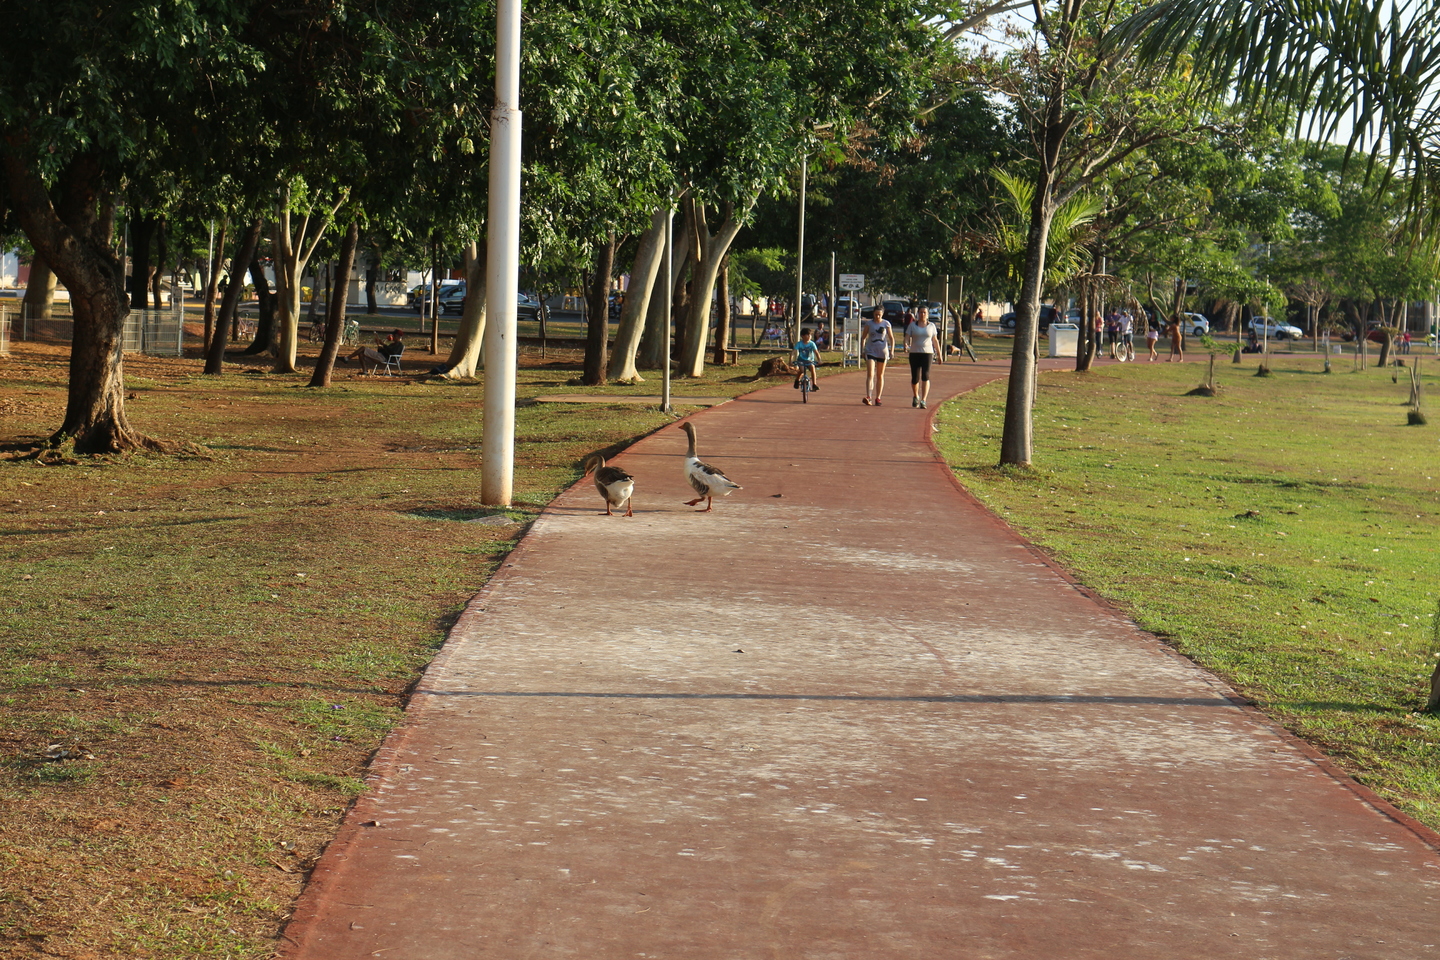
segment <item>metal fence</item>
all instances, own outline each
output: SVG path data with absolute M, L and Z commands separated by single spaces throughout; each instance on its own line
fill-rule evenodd
M 184 316 L 184 300 L 177 297 L 173 305 L 160 310 L 131 311 L 125 318 L 122 330 L 123 351 L 170 357 L 183 356 Z M 47 318 L 32 314 L 32 309 L 22 303 L 0 307 L 0 355 L 9 355 L 11 340 L 69 342 L 73 340 L 74 322 L 64 315 Z
M 143 353 L 148 355 L 178 357 L 183 355 L 183 321 L 184 313 L 183 300 L 168 309 L 131 311 L 125 319 L 122 335 L 124 352 Z

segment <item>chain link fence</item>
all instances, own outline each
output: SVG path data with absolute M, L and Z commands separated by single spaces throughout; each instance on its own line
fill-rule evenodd
M 122 329 L 123 351 L 170 357 L 183 356 L 184 318 L 184 298 L 176 298 L 173 305 L 157 310 L 132 311 L 126 316 Z M 0 355 L 9 355 L 11 341 L 42 341 L 66 343 L 73 341 L 74 324 L 72 318 L 53 311 L 50 317 L 41 316 L 40 311 L 22 303 L 0 306 Z

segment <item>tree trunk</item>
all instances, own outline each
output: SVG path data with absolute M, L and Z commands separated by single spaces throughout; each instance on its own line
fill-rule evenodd
M 728 275 L 731 255 L 727 252 L 721 260 L 718 281 L 717 299 L 719 308 L 719 315 L 716 331 L 713 360 L 716 365 L 724 366 L 726 360 L 725 350 L 728 345 L 732 319 L 731 314 Z
M 587 337 L 582 384 L 589 386 L 604 385 L 607 367 L 607 348 L 609 336 L 609 320 L 608 297 L 613 271 L 616 247 L 616 239 L 613 232 L 596 249 L 593 274 L 587 292 L 587 308 L 588 312 Z
M 57 284 L 56 275 L 43 255 L 37 253 L 32 261 L 25 294 L 22 303 L 26 317 L 37 320 L 48 320 L 52 318 L 54 297 Z
M 675 246 L 671 260 L 672 266 L 671 275 L 667 278 L 657 272 L 659 279 L 651 296 L 639 352 L 641 366 L 648 369 L 658 369 L 664 366 L 666 354 L 670 351 L 674 324 L 680 315 L 677 309 L 681 284 L 689 265 L 694 232 L 688 228 L 689 214 L 688 209 L 681 222 L 681 232 L 674 234 Z M 666 327 L 666 306 L 670 306 L 670 325 Z M 660 256 L 662 264 L 664 260 L 663 239 L 662 235 Z
M 378 313 L 378 304 L 375 290 L 380 270 L 378 266 L 372 263 L 365 269 L 365 289 L 367 313 L 371 315 Z
M 249 269 L 252 282 L 257 295 L 257 325 L 253 342 L 242 354 L 253 355 L 273 350 L 276 335 L 278 308 L 276 295 L 270 290 L 269 281 L 257 254 L 250 259 Z
M 753 198 L 737 217 L 733 204 L 723 204 L 720 228 L 714 235 L 710 234 L 704 205 L 692 200 L 687 205 L 694 209 L 695 249 L 696 262 L 691 281 L 690 302 L 687 309 L 682 349 L 678 365 L 680 376 L 701 377 L 704 371 L 704 348 L 707 341 L 712 299 L 721 264 L 741 226 L 741 221 L 754 203 Z
M 300 313 L 301 283 L 306 267 L 326 229 L 346 197 L 344 192 L 328 210 L 322 210 L 317 217 L 313 208 L 299 217 L 298 225 L 292 224 L 290 205 L 291 192 L 287 186 L 282 192 L 275 229 L 276 300 L 278 305 L 279 345 L 276 354 L 275 372 L 297 373 L 296 362 L 298 354 L 298 324 Z
M 29 144 L 12 136 L 1 154 L 14 210 L 24 232 L 70 293 L 74 325 L 65 418 L 59 430 L 49 439 L 52 446 L 72 441 L 76 453 L 113 453 L 139 448 L 162 449 L 166 446 L 131 429 L 125 414 L 121 332 L 128 311 L 123 263 L 112 253 L 113 207 L 105 193 L 106 172 L 95 158 L 84 153 L 67 162 L 53 187 L 47 189 L 27 156 Z
M 348 296 L 343 292 L 336 296 L 336 287 L 348 287 L 348 279 L 353 269 L 359 237 L 359 224 L 358 219 L 351 222 L 342 241 L 339 257 L 330 278 L 332 286 L 327 299 L 327 320 L 324 343 L 309 384 L 313 387 L 328 387 L 331 382 L 333 366 L 343 336 Z
M 148 309 L 149 283 L 152 269 L 150 257 L 151 253 L 151 239 L 155 223 L 154 217 L 141 215 L 131 218 L 130 229 L 131 273 L 129 290 L 131 298 L 130 309 L 142 311 Z
M 1020 299 L 1016 306 L 1016 322 L 1000 458 L 1001 465 L 1029 466 L 1033 455 L 1033 405 L 1037 385 L 1037 359 L 1039 311 L 1045 273 L 1048 236 L 1055 209 L 1052 200 L 1053 184 L 1049 167 L 1043 163 L 1037 178 L 1027 238 L 1026 257 Z
M 222 220 L 208 269 L 209 274 L 206 285 L 204 304 L 204 321 L 203 348 L 207 358 L 216 329 L 216 300 L 218 292 L 219 275 L 224 259 L 224 252 L 228 235 L 228 220 Z M 225 334 L 222 323 L 220 336 L 224 338 Z
M 161 219 L 156 221 L 153 233 L 155 248 L 155 258 L 150 277 L 151 299 L 153 303 L 153 309 L 159 311 L 162 307 L 162 288 L 164 280 L 163 268 L 168 258 L 167 227 L 167 221 Z
M 457 334 L 447 361 L 447 368 L 443 375 L 448 379 L 474 379 L 478 374 L 487 318 L 487 291 L 486 273 L 488 248 L 471 241 L 464 250 L 467 292 Z
M 667 210 L 659 210 L 653 214 L 650 226 L 640 237 L 630 275 L 630 285 L 621 315 L 607 372 L 610 379 L 625 382 L 638 382 L 642 380 L 636 367 L 636 359 L 664 257 L 664 238 Z
M 243 292 L 244 273 L 233 269 L 235 265 L 253 262 L 262 228 L 262 221 L 258 219 L 250 224 L 243 235 L 233 260 L 228 283 L 219 314 L 219 321 L 207 346 L 206 361 L 203 373 L 216 376 L 222 372 L 224 351 L 227 344 L 227 320 L 235 315 L 238 302 Z M 221 235 L 223 240 L 225 231 L 223 225 Z

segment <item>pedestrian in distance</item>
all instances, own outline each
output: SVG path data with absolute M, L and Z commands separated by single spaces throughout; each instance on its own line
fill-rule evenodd
M 1168 330 L 1171 340 L 1171 353 L 1166 362 L 1176 361 L 1183 362 L 1184 344 L 1184 336 L 1183 325 L 1178 318 L 1168 323 Z
M 1148 324 L 1145 336 L 1149 353 L 1148 361 L 1152 362 L 1157 359 L 1158 355 L 1157 350 L 1157 344 L 1160 334 L 1156 325 L 1152 323 Z
M 873 308 L 871 319 L 862 324 L 863 352 L 866 368 L 866 390 L 862 402 L 867 405 L 881 406 L 885 367 L 894 349 L 894 336 L 891 324 L 884 318 L 882 308 L 878 305 Z
M 933 358 L 943 362 L 938 327 L 930 321 L 928 310 L 922 308 L 907 325 L 905 331 L 905 342 L 910 367 L 912 384 L 912 407 L 926 408 L 928 398 L 930 367 Z
M 1135 357 L 1133 346 L 1133 335 L 1134 331 L 1133 318 L 1128 311 L 1122 311 L 1119 315 L 1119 321 L 1121 345 L 1120 360 L 1125 361 L 1133 361 Z

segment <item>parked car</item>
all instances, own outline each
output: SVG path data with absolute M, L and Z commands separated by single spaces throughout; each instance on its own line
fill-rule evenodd
M 517 320 L 537 320 L 541 304 L 536 299 L 520 291 L 517 296 Z M 448 312 L 463 313 L 466 298 L 462 296 L 453 312 L 445 303 L 442 291 L 442 307 Z
M 439 306 L 441 314 L 462 313 L 466 295 L 466 285 L 463 281 L 458 283 L 442 287 L 439 293 Z
M 1371 321 L 1367 327 L 1366 339 L 1371 342 L 1383 344 L 1384 339 L 1379 322 Z M 1342 339 L 1346 342 L 1352 342 L 1355 338 L 1353 328 L 1346 327 L 1342 335 Z M 1398 341 L 1398 335 L 1394 338 Z
M 1059 315 L 1057 309 L 1051 305 L 1041 305 L 1040 310 L 1040 331 L 1045 331 L 1052 322 L 1056 322 Z M 1016 315 L 1013 311 L 1001 315 L 999 322 L 1001 327 L 1005 329 L 1014 329 L 1016 325 Z
M 927 301 L 926 304 L 929 322 L 939 325 L 942 319 L 941 308 L 941 304 L 937 301 Z
M 1193 336 L 1197 337 L 1210 334 L 1210 323 L 1208 318 L 1196 313 L 1186 313 L 1182 315 L 1184 319 L 1183 327 Z
M 1299 339 L 1304 335 L 1302 330 L 1276 318 L 1270 318 L 1267 323 L 1266 318 L 1256 317 L 1251 320 L 1250 328 L 1257 337 L 1280 340 L 1289 339 Z
M 854 297 L 848 296 L 837 297 L 835 308 L 835 319 L 837 322 L 846 320 L 850 318 L 854 312 L 860 309 L 858 303 Z
M 898 328 L 903 322 L 910 305 L 906 300 L 883 300 L 881 304 L 884 319 L 890 322 L 893 326 Z

